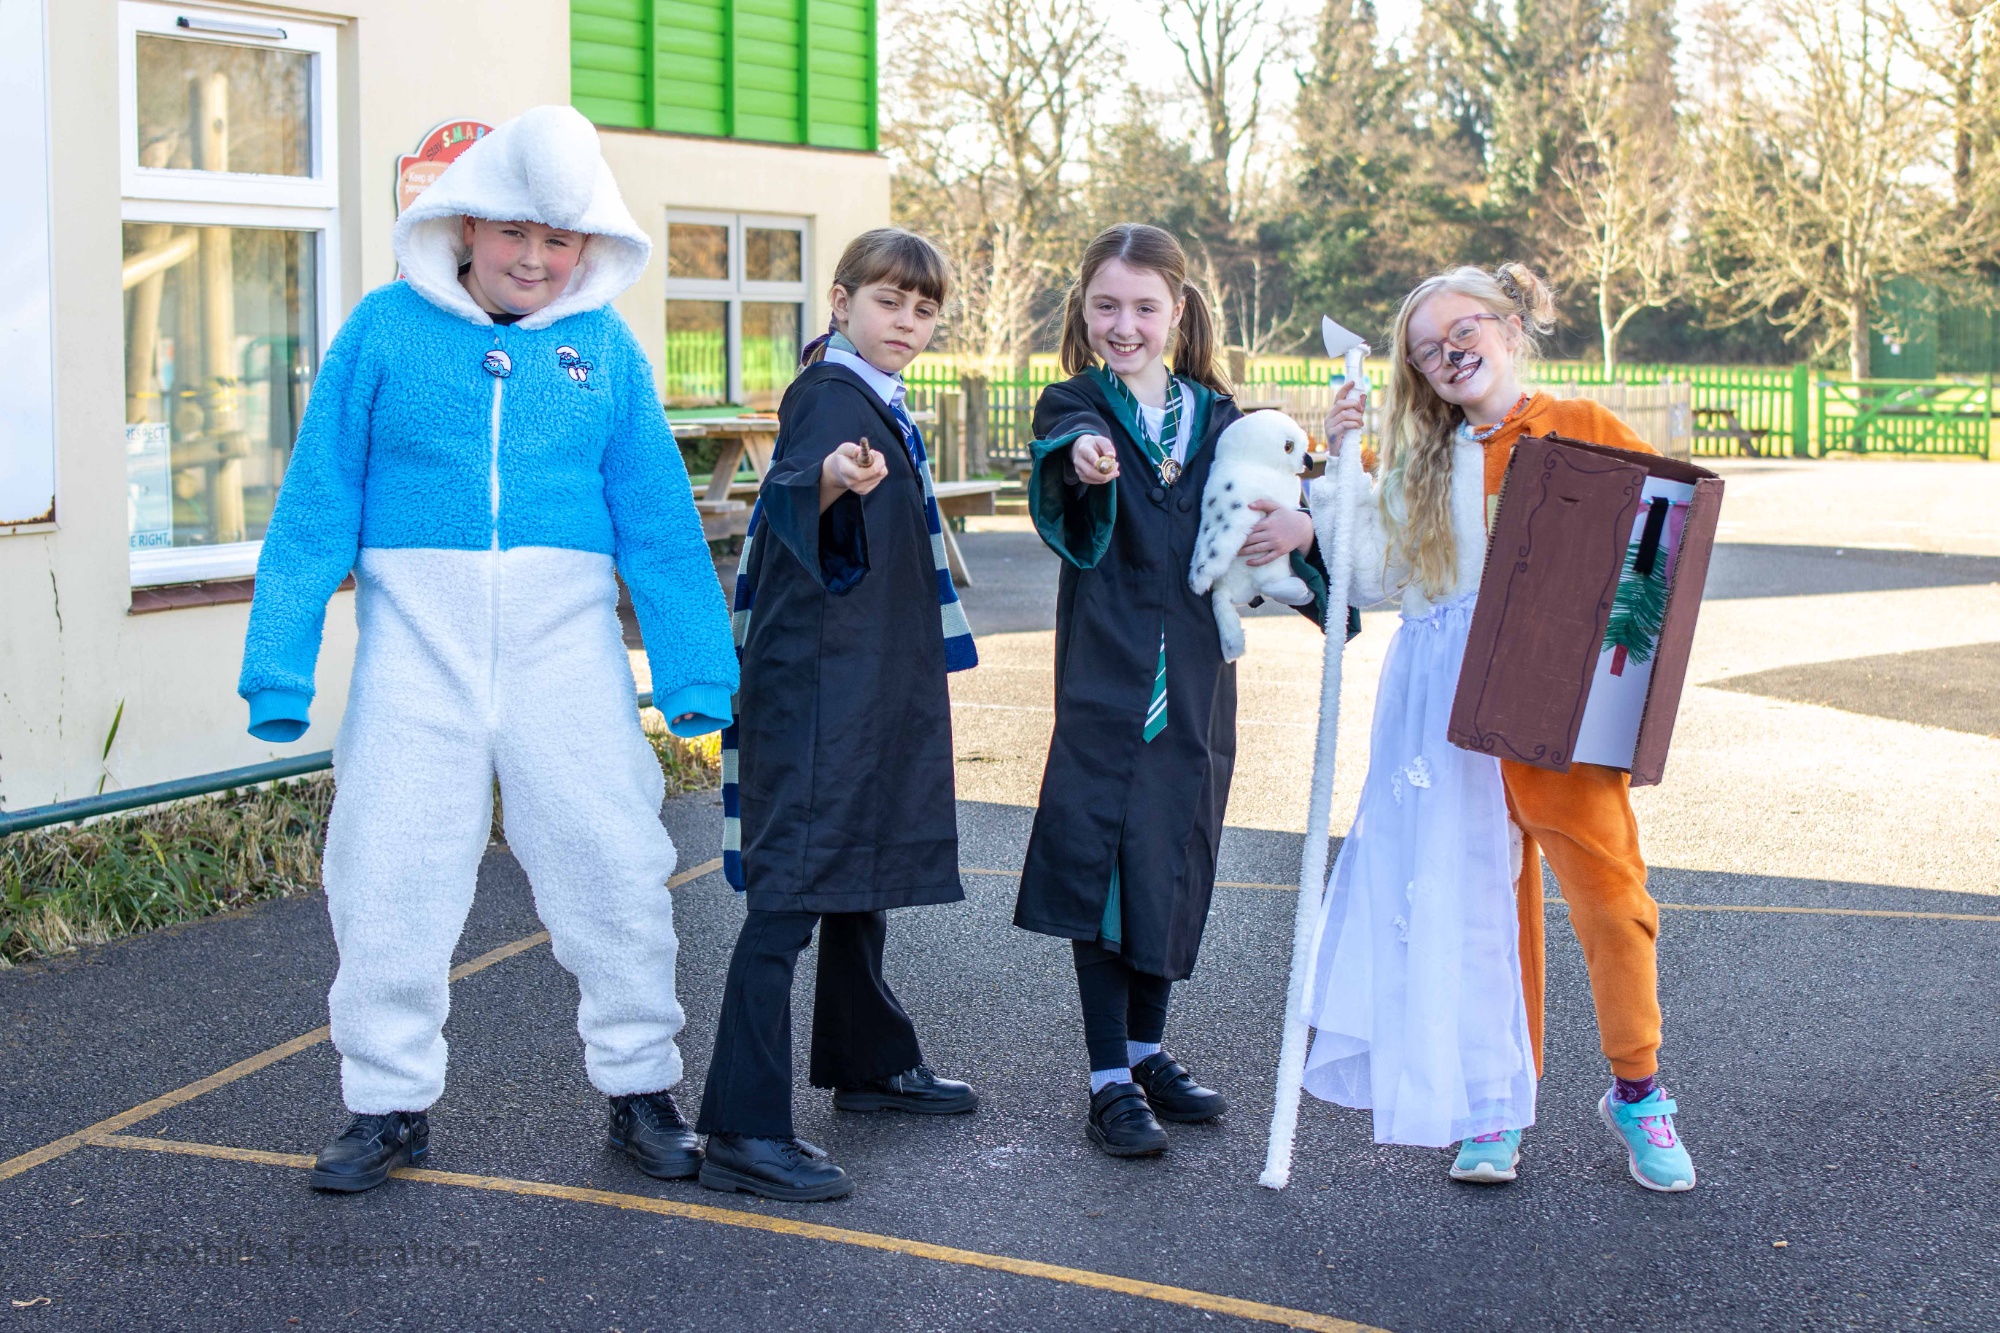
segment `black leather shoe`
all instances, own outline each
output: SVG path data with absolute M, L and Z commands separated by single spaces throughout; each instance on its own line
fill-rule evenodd
M 712 1133 L 708 1137 L 706 1159 L 699 1169 L 699 1182 L 704 1187 L 725 1192 L 746 1192 L 773 1200 L 796 1202 L 829 1200 L 843 1197 L 853 1190 L 853 1182 L 841 1168 L 831 1162 L 824 1151 L 800 1139 L 761 1138 Z
M 362 1192 L 385 1182 L 394 1167 L 419 1164 L 428 1152 L 428 1121 L 426 1112 L 399 1112 L 354 1116 L 344 1132 L 320 1151 L 308 1179 L 313 1188 L 338 1192 Z
M 1228 1110 L 1228 1100 L 1221 1094 L 1198 1084 L 1184 1067 L 1164 1052 L 1157 1052 L 1132 1067 L 1132 1073 L 1158 1117 L 1169 1121 L 1191 1123 L 1212 1119 Z
M 668 1091 L 610 1098 L 608 1144 L 631 1158 L 645 1174 L 660 1179 L 675 1180 L 695 1177 L 703 1163 L 703 1154 L 696 1134 L 683 1118 Z
M 896 1110 L 922 1114 L 954 1114 L 970 1112 L 978 1106 L 978 1096 L 968 1083 L 937 1077 L 927 1066 L 919 1064 L 914 1069 L 866 1084 L 858 1088 L 835 1090 L 833 1101 L 837 1109 L 861 1112 Z
M 1133 1082 L 1117 1082 L 1092 1095 L 1087 1130 L 1088 1138 L 1107 1154 L 1118 1157 L 1156 1156 L 1168 1149 L 1169 1141 L 1140 1088 Z

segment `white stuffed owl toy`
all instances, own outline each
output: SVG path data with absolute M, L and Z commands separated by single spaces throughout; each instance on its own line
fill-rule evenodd
M 1236 661 L 1245 651 L 1244 631 L 1237 608 L 1260 596 L 1293 606 L 1310 604 L 1313 596 L 1305 583 L 1292 573 L 1288 559 L 1253 567 L 1238 554 L 1250 530 L 1263 515 L 1249 506 L 1254 500 L 1268 500 L 1288 510 L 1298 507 L 1301 498 L 1300 477 L 1306 466 L 1309 440 L 1304 430 L 1284 413 L 1259 409 L 1225 427 L 1216 444 L 1216 457 L 1208 476 L 1189 583 L 1196 595 L 1210 594 L 1225 661 Z

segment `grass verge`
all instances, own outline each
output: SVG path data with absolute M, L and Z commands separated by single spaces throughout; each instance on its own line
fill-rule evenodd
M 320 884 L 320 858 L 334 787 L 331 774 L 319 774 L 263 788 L 235 791 L 107 818 L 85 825 L 28 831 L 0 839 L 0 970 L 259 902 L 311 891 Z M 660 761 L 669 797 L 720 786 L 720 738 L 713 735 L 689 741 L 670 736 L 660 715 L 650 710 L 641 715 L 645 734 Z M 492 839 L 503 841 L 497 798 Z

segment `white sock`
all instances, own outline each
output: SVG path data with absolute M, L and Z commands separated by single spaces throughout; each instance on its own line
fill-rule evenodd
M 1094 1096 L 1106 1087 L 1118 1083 L 1130 1083 L 1132 1080 L 1129 1068 L 1124 1069 L 1092 1070 L 1090 1077 L 1091 1092 Z
M 1127 1044 L 1128 1066 L 1136 1066 L 1149 1057 L 1162 1051 L 1162 1042 L 1147 1043 L 1128 1040 Z

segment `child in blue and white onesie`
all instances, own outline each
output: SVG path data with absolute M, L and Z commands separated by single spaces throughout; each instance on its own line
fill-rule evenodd
M 341 327 L 319 374 L 260 558 L 240 687 L 257 737 L 291 741 L 305 730 L 327 600 L 352 570 L 360 641 L 335 754 L 336 792 L 324 858 L 324 883 L 341 964 L 328 1001 L 351 1126 L 319 1156 L 312 1183 L 325 1189 L 366 1190 L 427 1150 L 426 1110 L 444 1089 L 449 962 L 471 904 L 498 778 L 509 845 L 528 875 L 556 957 L 580 984 L 579 1023 L 590 1081 L 612 1100 L 611 1140 L 654 1176 L 692 1176 L 700 1166 L 699 1146 L 666 1092 L 682 1078 L 672 910 L 666 888 L 677 854 L 659 819 L 664 779 L 638 720 L 636 692 L 616 613 L 618 573 L 630 588 L 648 650 L 654 696 L 679 735 L 696 735 L 725 726 L 738 675 L 723 596 L 645 354 L 609 303 L 644 271 L 651 245 L 624 206 L 589 123 L 569 107 L 539 107 L 496 129 L 458 158 L 397 222 L 393 243 L 405 277 L 367 295 Z M 480 229 L 518 243 L 520 283 L 495 296 L 474 271 Z

